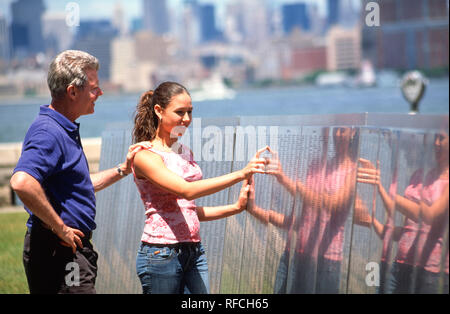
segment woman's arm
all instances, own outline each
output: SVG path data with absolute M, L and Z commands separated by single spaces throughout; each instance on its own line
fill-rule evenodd
M 255 173 L 264 173 L 263 168 L 265 161 L 264 159 L 259 159 L 259 153 L 265 149 L 259 151 L 246 167 L 241 170 L 237 171 L 221 176 L 192 182 L 188 182 L 168 169 L 159 155 L 150 151 L 144 150 L 137 153 L 134 160 L 135 172 L 138 177 L 144 177 L 157 186 L 178 196 L 187 200 L 191 200 L 218 192 L 248 178 Z
M 239 213 L 246 209 L 248 200 L 248 195 L 250 187 L 248 180 L 244 180 L 240 193 L 239 197 L 236 203 L 228 205 L 223 206 L 207 207 L 197 207 L 197 213 L 200 221 L 209 221 L 228 217 Z
M 416 222 L 418 222 L 420 218 L 421 210 L 421 206 L 417 203 L 404 197 L 397 194 L 391 198 L 387 192 L 384 188 L 381 183 L 379 170 L 374 167 L 370 161 L 361 158 L 359 161 L 362 163 L 363 167 L 358 169 L 357 182 L 371 184 L 377 187 L 381 197 L 389 215 L 393 215 L 393 210 L 394 208 L 407 217 L 411 219 Z
M 449 187 L 448 183 L 446 187 L 443 191 L 443 194 L 430 206 L 428 206 L 425 202 L 421 202 L 422 212 L 422 218 L 425 222 L 426 223 L 431 225 L 437 218 L 442 217 L 443 214 L 447 211 L 448 211 L 449 205 Z
M 267 210 L 260 207 L 255 204 L 255 198 L 254 179 L 252 178 L 250 182 L 250 186 L 247 210 L 250 214 L 263 223 L 266 224 L 270 223 L 278 227 L 282 228 L 286 226 L 286 215 L 277 212 L 272 210 Z
M 270 149 L 269 150 L 274 157 L 270 162 L 269 165 L 270 170 L 266 171 L 267 174 L 271 174 L 275 176 L 280 184 L 284 186 L 288 192 L 292 195 L 299 193 L 304 202 L 308 203 L 315 207 L 326 208 L 332 210 L 336 210 L 349 201 L 353 193 L 355 185 L 354 173 L 349 174 L 345 179 L 345 182 L 339 190 L 335 194 L 331 195 L 327 193 L 319 191 L 305 184 L 299 180 L 295 181 L 291 180 L 282 170 L 282 166 L 279 160 L 277 152 Z M 280 221 L 280 217 L 276 217 L 277 212 L 274 212 L 274 220 L 278 222 Z

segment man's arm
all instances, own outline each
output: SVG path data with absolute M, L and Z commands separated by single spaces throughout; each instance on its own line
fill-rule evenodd
M 95 192 L 97 192 L 109 186 L 118 181 L 123 177 L 131 172 L 131 170 L 127 171 L 123 164 L 122 165 L 93 174 L 90 175 L 92 183 L 94 187 Z M 124 175 L 120 175 L 117 169 L 119 167 L 121 168 Z
M 61 239 L 75 252 L 77 245 L 83 247 L 80 237 L 81 239 L 85 235 L 79 230 L 66 226 L 62 220 L 53 208 L 48 200 L 42 187 L 36 179 L 27 173 L 22 171 L 17 171 L 12 177 L 10 181 L 11 187 L 17 194 L 27 208 L 29 209 Z
M 145 141 L 130 146 L 127 154 L 125 162 L 113 168 L 102 171 L 98 173 L 92 174 L 90 176 L 95 192 L 101 191 L 103 189 L 113 184 L 132 172 L 131 166 L 136 153 L 143 148 L 148 148 L 152 147 L 151 142 Z M 120 169 L 120 171 L 117 170 Z

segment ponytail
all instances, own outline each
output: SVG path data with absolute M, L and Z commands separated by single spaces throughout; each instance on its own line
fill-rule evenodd
M 156 132 L 158 125 L 158 118 L 154 112 L 153 97 L 154 91 L 149 91 L 144 93 L 141 97 L 136 109 L 135 117 L 134 122 L 135 123 L 133 131 L 133 142 L 135 143 L 143 141 L 150 141 L 155 138 Z
M 175 82 L 163 82 L 153 91 L 146 91 L 141 97 L 136 109 L 133 133 L 133 142 L 135 143 L 143 141 L 151 141 L 155 138 L 159 123 L 159 119 L 154 110 L 155 103 L 165 109 L 169 104 L 172 98 L 176 95 L 184 93 L 189 94 L 186 88 L 180 84 Z

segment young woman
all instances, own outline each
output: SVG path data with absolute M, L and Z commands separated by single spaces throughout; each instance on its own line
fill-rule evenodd
M 434 144 L 435 164 L 426 175 L 423 168 L 416 170 L 412 176 L 403 196 L 393 193 L 388 193 L 381 183 L 379 170 L 367 160 L 360 160 L 362 167 L 358 169 L 357 178 L 358 182 L 371 184 L 376 186 L 386 208 L 396 210 L 404 215 L 404 226 L 389 226 L 387 222 L 384 226 L 374 218 L 372 223 L 377 234 L 385 241 L 398 241 L 397 254 L 390 270 L 391 274 L 388 278 L 383 293 L 417 293 L 421 294 L 428 293 L 448 293 L 449 272 L 448 263 L 449 255 L 446 246 L 445 231 L 448 226 L 449 188 L 449 137 L 446 131 L 435 134 Z M 392 239 L 386 235 L 386 230 L 392 227 Z M 393 210 L 388 210 L 388 215 L 393 216 Z M 442 288 L 439 290 L 442 281 Z
M 136 154 L 133 166 L 135 181 L 145 206 L 146 220 L 136 263 L 137 271 L 144 293 L 209 293 L 208 268 L 204 249 L 200 241 L 199 222 L 223 218 L 239 213 L 246 208 L 249 187 L 248 181 L 254 173 L 264 173 L 265 160 L 258 157 L 266 148 L 260 150 L 244 169 L 215 178 L 202 179 L 202 173 L 190 150 L 181 144 L 174 145 L 191 123 L 193 107 L 189 93 L 182 85 L 172 82 L 164 82 L 153 91 L 146 92 L 142 97 L 137 107 L 133 136 L 135 142 L 150 141 L 152 148 L 144 148 Z M 212 194 L 234 185 L 240 181 L 244 181 L 239 197 L 236 203 L 230 205 L 213 207 L 197 207 L 194 200 L 200 197 Z M 180 148 L 173 151 L 174 146 Z
M 285 215 L 274 211 L 261 208 L 253 204 L 253 188 L 250 189 L 250 205 L 247 210 L 257 218 L 266 223 L 271 223 L 289 231 L 285 252 L 277 274 L 274 293 L 302 293 L 335 294 L 340 292 L 341 266 L 344 255 L 344 232 L 346 220 L 353 207 L 354 223 L 364 226 L 368 226 L 368 210 L 364 203 L 356 194 L 355 189 L 356 181 L 355 177 L 357 166 L 356 160 L 359 138 L 359 129 L 348 127 L 336 127 L 333 131 L 334 156 L 328 161 L 327 155 L 328 135 L 326 135 L 322 152 L 322 157 L 314 160 L 309 164 L 306 179 L 293 181 L 283 172 L 282 167 L 277 157 L 274 158 L 275 170 L 268 170 L 266 173 L 275 175 L 279 183 L 283 186 L 293 195 L 300 197 L 303 202 L 301 214 L 295 214 Z M 296 241 L 295 252 L 290 252 L 291 246 L 291 241 Z M 285 262 L 290 254 L 294 257 L 291 265 Z M 292 277 L 287 279 L 288 267 Z M 297 238 L 292 238 L 296 232 Z M 276 156 L 276 152 L 271 152 Z

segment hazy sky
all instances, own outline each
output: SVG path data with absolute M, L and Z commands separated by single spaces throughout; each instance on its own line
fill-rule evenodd
M 141 11 L 141 0 L 71 0 L 73 1 L 65 0 L 44 0 L 46 6 L 49 12 L 54 11 L 65 12 L 66 5 L 70 2 L 76 2 L 80 8 L 80 19 L 87 19 L 111 17 L 115 3 L 117 2 L 121 3 L 127 17 L 129 19 L 140 15 Z M 296 2 L 317 3 L 319 4 L 319 9 L 321 13 L 325 13 L 326 7 L 326 0 L 268 0 L 275 4 Z M 9 4 L 15 0 L 0 0 L 0 12 L 4 15 L 9 16 Z M 223 6 L 228 1 L 220 0 L 200 0 L 200 2 L 207 3 L 215 3 L 219 6 Z M 169 0 L 170 6 L 177 7 L 182 0 Z M 357 0 L 352 0 L 356 5 L 359 1 Z

